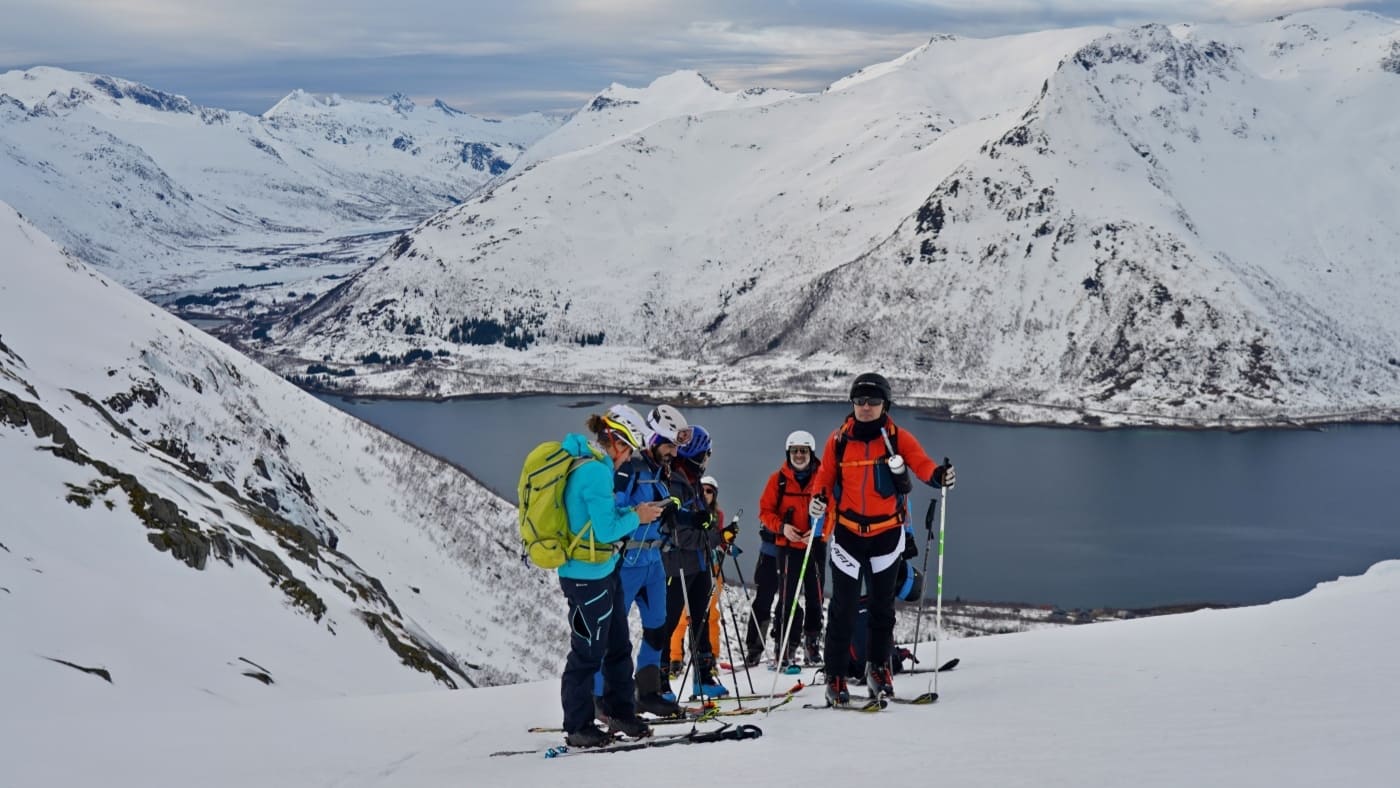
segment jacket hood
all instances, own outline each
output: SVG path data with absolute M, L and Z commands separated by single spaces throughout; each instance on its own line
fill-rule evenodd
M 603 459 L 605 455 L 599 450 L 594 447 L 586 436 L 576 433 L 568 433 L 561 442 L 562 448 L 574 457 L 591 457 L 597 459 Z

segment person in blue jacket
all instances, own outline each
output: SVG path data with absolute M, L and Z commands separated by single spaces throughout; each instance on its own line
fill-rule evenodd
M 570 649 L 560 681 L 566 744 L 578 747 L 602 746 L 617 732 L 634 739 L 651 735 L 651 728 L 637 716 L 630 640 L 617 566 L 619 557 L 615 553 L 605 561 L 596 563 L 569 559 L 558 570 L 559 584 L 569 604 Z M 581 464 L 568 475 L 563 498 L 570 531 L 577 535 L 589 526 L 596 541 L 612 543 L 626 539 L 642 521 L 653 521 L 661 514 L 662 504 L 648 501 L 627 509 L 618 505 L 614 493 L 613 474 L 640 447 L 641 439 L 619 420 L 595 414 L 586 423 L 597 444 L 592 446 L 586 436 L 572 432 L 563 439 L 562 446 L 571 456 L 593 460 Z M 595 724 L 594 677 L 601 669 L 604 685 L 602 702 L 608 721 L 607 732 Z
M 637 710 L 663 717 L 680 716 L 683 712 L 662 669 L 660 656 L 666 645 L 667 577 L 662 562 L 663 537 L 661 518 L 643 519 L 625 542 L 619 570 L 625 620 L 635 602 L 641 618 L 642 638 L 637 650 L 635 683 Z M 662 404 L 650 411 L 648 420 L 626 405 L 614 405 L 608 412 L 608 417 L 626 425 L 643 443 L 629 460 L 618 466 L 613 480 L 617 506 L 630 507 L 645 502 L 666 502 L 670 496 L 668 481 L 679 435 L 688 435 L 688 427 L 683 416 L 673 407 Z M 594 692 L 600 719 L 605 717 L 602 700 L 603 676 L 595 677 Z

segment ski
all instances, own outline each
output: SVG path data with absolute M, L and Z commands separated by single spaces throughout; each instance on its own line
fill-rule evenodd
M 806 684 L 799 679 L 794 685 L 786 690 L 773 693 L 754 693 L 737 695 L 733 694 L 705 699 L 708 704 L 720 701 L 732 701 L 768 700 L 790 696 L 806 688 Z M 700 700 L 699 696 L 692 696 L 689 700 L 694 701 Z
M 957 667 L 960 662 L 960 658 L 954 658 L 936 668 L 917 668 L 901 671 L 901 673 L 910 674 L 940 672 L 945 672 L 950 671 Z
M 668 725 L 703 722 L 725 713 L 719 707 L 714 706 L 697 710 L 688 710 L 684 716 L 664 717 L 643 717 L 642 719 L 650 726 Z M 554 726 L 535 726 L 526 729 L 531 733 L 564 733 L 563 727 Z
M 694 727 L 687 733 L 647 737 L 642 739 L 616 739 L 610 743 L 596 747 L 583 748 L 566 745 L 557 745 L 545 748 L 499 751 L 491 753 L 491 757 L 526 755 L 543 755 L 546 759 L 577 755 L 610 753 L 654 748 L 673 745 L 709 743 L 729 740 L 734 741 L 757 738 L 762 735 L 762 730 L 754 725 L 732 725 L 724 722 L 719 729 L 704 731 Z
M 781 707 L 791 702 L 795 696 L 790 694 L 781 697 L 774 702 L 765 705 L 753 706 L 719 710 L 714 713 L 714 717 L 742 716 L 760 713 L 765 713 Z
M 734 666 L 729 663 L 718 663 L 719 670 L 724 673 L 739 672 L 749 669 L 755 669 L 761 667 L 770 672 L 778 670 L 771 662 L 765 662 L 758 665 L 748 666 Z M 804 667 L 796 664 L 789 664 L 784 666 L 781 670 L 785 675 L 796 675 L 801 673 Z M 805 667 L 822 667 L 819 665 L 808 665 Z
M 821 704 L 804 704 L 803 709 L 826 709 L 840 711 L 848 711 L 868 713 L 877 712 L 885 708 L 886 703 L 879 699 L 871 699 L 861 703 L 853 703 L 845 705 L 833 705 L 829 703 Z
M 934 692 L 926 692 L 912 698 L 905 698 L 890 696 L 886 696 L 883 700 L 890 703 L 912 705 L 926 705 L 934 703 L 938 700 L 938 693 Z

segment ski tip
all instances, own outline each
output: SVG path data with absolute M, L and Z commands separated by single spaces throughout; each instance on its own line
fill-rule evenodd
M 953 658 L 937 668 L 938 672 L 950 671 L 957 667 L 960 662 L 960 658 Z

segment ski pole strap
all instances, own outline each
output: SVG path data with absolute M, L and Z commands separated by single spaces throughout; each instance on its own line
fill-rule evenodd
M 733 725 L 725 722 L 720 728 L 709 731 L 703 731 L 693 728 L 688 738 L 695 742 L 714 742 L 726 740 L 741 740 L 758 738 L 763 735 L 763 731 L 756 725 L 751 724 Z

